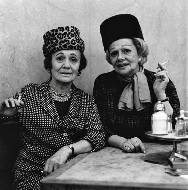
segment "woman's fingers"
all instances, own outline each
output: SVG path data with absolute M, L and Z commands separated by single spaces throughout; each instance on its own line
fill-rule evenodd
M 51 159 L 48 165 L 48 169 L 47 172 L 50 173 L 53 171 L 54 163 L 53 159 L 52 161 Z
M 58 166 L 58 163 L 56 159 L 52 157 L 53 158 L 49 158 L 46 163 L 44 169 L 45 172 L 50 173 L 54 171 Z
M 155 75 L 156 79 L 160 79 L 164 81 L 168 81 L 167 82 L 169 81 L 168 72 L 165 70 L 164 70 L 157 72 Z
M 10 104 L 9 99 L 5 99 L 4 104 L 5 102 L 6 107 L 10 107 Z
M 15 107 L 16 106 L 15 99 L 12 98 L 12 97 L 8 99 L 10 100 L 9 101 L 11 105 L 11 107 Z
M 125 142 L 124 142 L 123 146 L 124 148 L 123 149 L 127 152 L 134 152 L 135 151 L 135 147 L 134 146 L 130 141 L 130 139 L 129 139 Z
M 155 74 L 156 78 L 156 79 L 153 85 L 153 89 L 157 98 L 158 99 L 164 98 L 162 97 L 165 93 L 165 90 L 167 85 L 169 81 L 169 77 L 167 75 L 167 71 L 163 70 L 164 71 L 161 71 Z
M 145 153 L 145 147 L 141 140 L 139 138 L 135 137 L 130 139 L 132 144 L 136 147 L 135 148 L 136 152 L 141 152 Z
M 45 164 L 44 171 L 45 173 L 49 173 L 50 167 L 50 159 L 48 159 Z
M 140 152 L 140 143 L 138 141 L 131 139 L 131 142 L 135 148 L 135 152 Z
M 60 152 L 56 152 L 56 154 L 55 154 L 47 160 L 44 168 L 44 172 L 50 173 L 54 171 L 60 167 L 60 165 L 65 163 L 66 161 L 65 157 L 61 155 L 61 154 Z
M 161 70 L 159 71 L 166 70 L 166 64 L 168 61 L 162 63 L 158 63 L 158 65 L 157 69 Z
M 4 104 L 5 102 L 6 107 L 13 107 L 17 106 L 24 105 L 24 102 L 22 100 L 18 100 L 11 97 L 12 98 L 5 99 Z
M 48 167 L 50 160 L 48 159 L 45 164 L 43 171 L 46 173 L 48 173 Z
M 9 98 L 4 101 L 7 108 L 8 107 L 15 107 L 15 103 L 13 98 Z
M 163 81 L 167 81 L 168 82 L 169 81 L 168 72 L 166 68 L 166 64 L 168 61 L 162 63 L 158 63 L 157 71 L 155 75 L 157 80 L 158 79 L 159 79 Z

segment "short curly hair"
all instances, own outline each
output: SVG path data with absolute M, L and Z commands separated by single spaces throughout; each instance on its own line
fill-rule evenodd
M 86 68 L 87 64 L 87 60 L 83 52 L 81 52 L 80 64 L 78 72 L 78 77 L 80 75 L 82 70 Z M 44 62 L 44 67 L 47 71 L 51 71 L 52 67 L 52 55 L 47 55 L 49 56 L 45 57 Z
M 149 49 L 147 44 L 143 39 L 139 38 L 131 38 L 131 39 L 137 50 L 138 55 L 142 58 L 141 59 L 139 62 L 140 66 L 144 66 L 142 65 L 147 62 L 147 58 L 149 53 Z M 106 55 L 106 59 L 111 65 L 109 51 L 107 48 Z

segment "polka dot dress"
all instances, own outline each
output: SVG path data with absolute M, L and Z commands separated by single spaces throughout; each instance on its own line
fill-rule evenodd
M 92 151 L 96 151 L 102 148 L 105 144 L 105 135 L 99 116 L 97 108 L 92 97 L 86 93 L 72 85 L 72 95 L 69 109 L 67 114 L 60 119 L 59 115 L 56 109 L 54 101 L 51 96 L 50 92 L 49 81 L 48 81 L 39 85 L 35 84 L 30 84 L 24 87 L 21 91 L 22 97 L 22 101 L 24 101 L 24 106 L 20 108 L 19 118 L 18 118 L 22 128 L 22 146 L 15 164 L 14 172 L 15 180 L 15 189 L 26 190 L 30 189 L 35 190 L 40 189 L 40 181 L 43 177 L 41 171 L 43 170 L 46 160 L 62 147 L 81 140 L 86 140 L 90 142 L 92 146 Z

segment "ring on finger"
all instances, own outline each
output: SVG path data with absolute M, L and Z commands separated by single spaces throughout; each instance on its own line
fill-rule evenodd
M 139 144 L 139 142 L 137 141 L 133 141 L 137 144 Z
M 127 146 L 125 147 L 126 151 L 130 151 L 130 147 Z

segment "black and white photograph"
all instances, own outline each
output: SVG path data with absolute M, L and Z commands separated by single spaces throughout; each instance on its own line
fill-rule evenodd
M 0 0 L 0 190 L 163 190 L 188 190 L 188 0 L 182 0 L 31 0 Z

